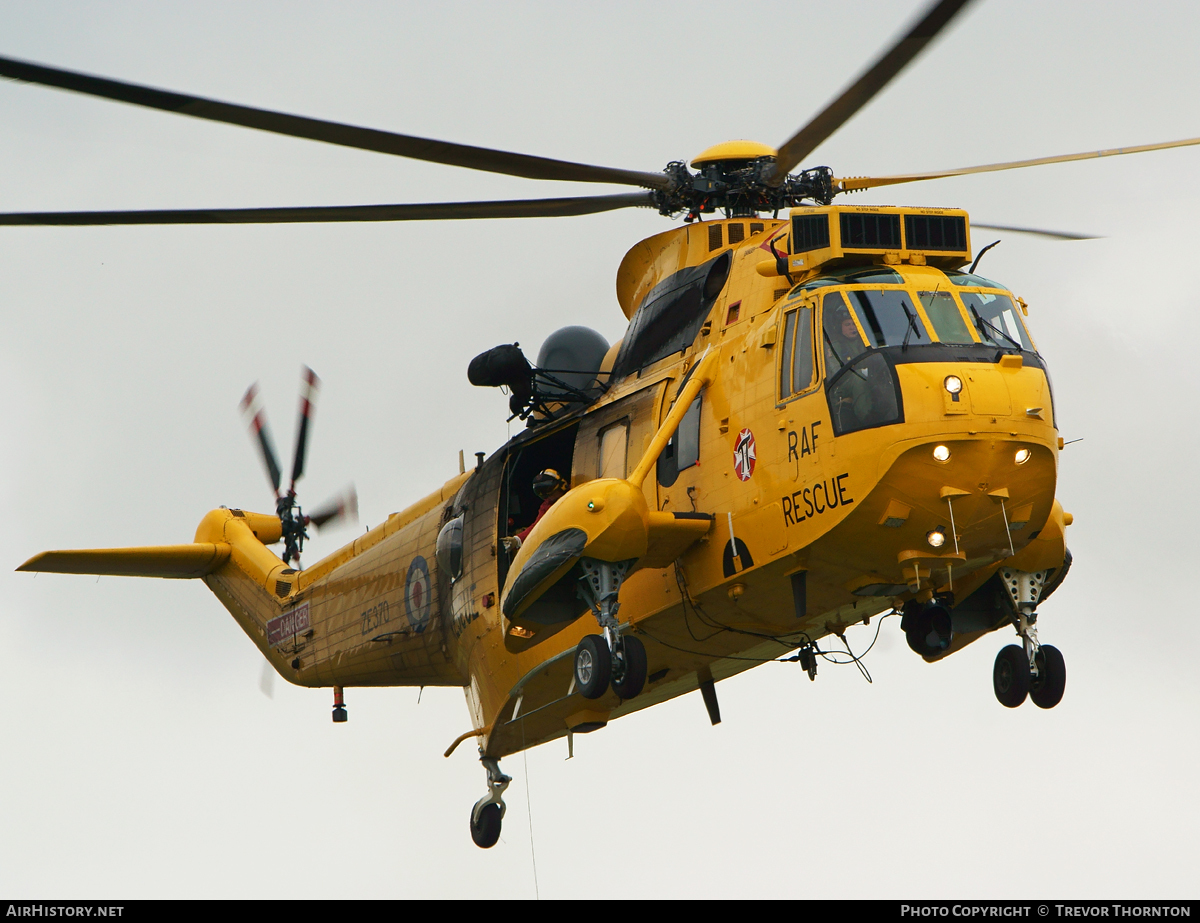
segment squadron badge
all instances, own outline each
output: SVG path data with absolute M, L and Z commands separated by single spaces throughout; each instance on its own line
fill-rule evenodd
M 754 471 L 756 459 L 755 439 L 750 429 L 746 428 L 740 431 L 734 449 L 734 460 L 735 472 L 741 481 L 746 481 L 750 479 Z

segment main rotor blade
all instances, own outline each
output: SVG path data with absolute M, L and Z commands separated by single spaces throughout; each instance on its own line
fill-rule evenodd
M 358 515 L 358 499 L 356 490 L 352 485 L 345 492 L 316 511 L 307 515 L 305 519 L 318 529 L 344 520 L 357 521 Z
M 834 179 L 835 188 L 840 192 L 844 192 L 897 184 L 1021 168 L 1041 165 L 1076 161 L 1197 145 L 1200 141 L 1200 137 L 1177 141 L 1111 149 L 1106 149 L 1081 153 L 983 165 L 939 171 L 878 177 L 851 177 Z
M 478 219 L 577 216 L 631 207 L 657 207 L 651 193 L 639 192 L 611 195 L 480 202 L 269 208 L 68 212 L 0 213 L 0 225 L 81 226 L 116 225 L 308 223 Z
M 1062 231 L 1057 231 L 1024 227 L 977 223 L 972 220 L 971 229 L 983 229 L 1039 236 L 1059 240 L 1086 240 L 1099 239 L 1101 235 L 1096 235 Z
M 663 174 L 610 168 L 428 139 L 226 103 L 7 58 L 0 58 L 0 76 L 154 109 L 306 139 L 419 160 L 536 179 L 631 185 L 665 190 L 669 183 Z
M 778 149 L 773 184 L 777 185 L 797 165 L 872 99 L 881 90 L 943 30 L 950 21 L 970 0 L 941 0 L 936 5 L 846 90 Z
M 296 483 L 303 474 L 310 421 L 313 415 L 316 397 L 320 387 L 320 379 L 310 367 L 302 366 L 302 378 L 294 462 L 291 477 L 290 493 L 294 494 Z
M 242 399 L 239 406 L 259 447 L 271 483 L 277 499 L 280 495 L 281 471 L 267 424 L 265 414 L 258 395 L 257 383 L 253 383 Z

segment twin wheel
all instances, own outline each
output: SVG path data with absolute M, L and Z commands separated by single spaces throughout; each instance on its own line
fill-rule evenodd
M 996 697 L 1006 707 L 1015 708 L 1022 704 L 1028 696 L 1036 706 L 1045 709 L 1052 708 L 1060 702 L 1065 691 L 1066 677 L 1065 663 L 1062 653 L 1051 645 L 1041 645 L 1034 652 L 1032 665 L 1026 651 L 1019 645 L 1008 645 L 999 652 L 995 661 L 993 672 L 993 684 Z
M 588 635 L 581 639 L 576 649 L 574 661 L 574 679 L 576 688 L 585 699 L 599 699 L 610 686 L 620 699 L 627 700 L 636 697 L 643 689 L 647 676 L 647 657 L 644 645 L 634 636 L 617 637 L 612 644 L 605 635 Z

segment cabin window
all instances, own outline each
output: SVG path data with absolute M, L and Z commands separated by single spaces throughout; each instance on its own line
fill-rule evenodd
M 728 279 L 732 260 L 728 251 L 709 262 L 680 270 L 659 282 L 646 296 L 632 318 L 615 360 L 610 380 L 615 382 L 672 354 L 687 349 L 694 341 Z M 709 226 L 720 232 L 722 225 L 714 223 Z
M 944 291 L 919 292 L 918 297 L 941 343 L 959 345 L 971 345 L 975 343 L 968 326 L 951 292 Z
M 701 397 L 697 397 L 686 412 L 677 429 L 660 455 L 657 462 L 657 480 L 662 487 L 670 487 L 675 483 L 680 472 L 698 464 L 699 460 L 699 448 Z
M 783 349 L 781 353 L 780 380 L 780 398 L 785 400 L 808 389 L 815 377 L 815 369 L 812 328 L 812 309 L 806 306 L 789 312 L 785 315 Z
M 1011 299 L 1008 295 L 983 292 L 959 292 L 967 311 L 974 321 L 981 340 L 985 343 L 1007 348 L 1015 348 L 1033 352 L 1034 347 L 1020 319 Z
M 623 420 L 604 429 L 600 434 L 600 454 L 599 477 L 623 479 L 626 475 L 626 465 L 628 434 L 628 420 Z
M 436 541 L 435 556 L 439 569 L 453 581 L 461 577 L 463 569 L 463 533 L 464 517 L 459 515 L 446 523 L 440 531 Z
M 861 329 L 871 347 L 919 345 L 929 344 L 931 340 L 919 315 L 912 305 L 914 300 L 906 290 L 887 289 L 883 290 L 853 290 L 845 293 Z

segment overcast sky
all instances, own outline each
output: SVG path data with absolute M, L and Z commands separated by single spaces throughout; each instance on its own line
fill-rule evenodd
M 290 452 L 300 363 L 324 378 L 301 499 L 315 504 L 354 480 L 370 527 L 456 473 L 458 452 L 493 451 L 508 437 L 504 397 L 466 383 L 469 358 L 494 344 L 519 340 L 531 356 L 554 328 L 582 322 L 615 341 L 625 329 L 612 281 L 625 249 L 671 225 L 643 210 L 569 219 L 279 227 L 0 229 L 0 655 L 7 698 L 0 725 L 0 892 L 11 897 L 523 897 L 544 896 L 1194 897 L 1198 813 L 1196 550 L 1200 165 L 1200 147 L 880 190 L 848 201 L 964 207 L 979 221 L 1092 232 L 1103 239 L 1068 244 L 977 231 L 976 246 L 1004 236 L 979 267 L 1029 302 L 1031 330 L 1051 368 L 1063 437 L 1059 497 L 1074 516 L 1071 577 L 1041 610 L 1040 637 L 1064 651 L 1070 680 L 1057 710 L 1003 709 L 991 694 L 991 661 L 1012 634 L 999 632 L 935 666 L 910 653 L 893 618 L 868 659 L 873 686 L 850 667 L 823 666 L 814 684 L 794 665 L 768 665 L 718 685 L 724 724 L 710 728 L 699 695 L 685 696 L 579 739 L 571 762 L 561 741 L 502 762 L 513 778 L 502 842 L 486 853 L 470 843 L 466 820 L 485 783 L 471 746 L 440 754 L 471 722 L 458 689 L 348 690 L 349 723 L 331 724 L 329 690 L 260 689 L 261 656 L 202 583 L 10 573 L 41 549 L 188 542 L 205 511 L 221 504 L 269 510 L 272 497 L 236 408 L 245 387 L 258 378 L 282 453 Z M 736 3 L 643 4 L 0 3 L 0 54 L 251 105 L 546 156 L 653 171 L 731 137 L 781 144 L 911 20 L 918 2 Z M 1200 136 L 1200 7 L 1188 3 L 980 1 L 886 91 L 812 156 L 841 175 L 908 172 Z M 358 204 L 605 192 L 419 164 L 0 81 L 0 210 Z M 309 544 L 309 564 L 355 535 L 349 526 Z M 874 626 L 847 634 L 859 649 Z

